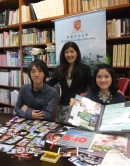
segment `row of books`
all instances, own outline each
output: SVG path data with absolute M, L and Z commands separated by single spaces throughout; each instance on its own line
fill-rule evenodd
M 13 70 L 9 71 L 5 69 L 6 70 L 2 69 L 0 71 L 0 79 L 1 77 L 0 81 L 0 85 L 12 86 L 21 87 L 21 71 L 19 70 Z
M 53 67 L 56 66 L 56 61 L 55 46 L 53 45 L 49 44 L 48 43 L 47 48 L 44 49 L 31 47 L 25 47 L 23 53 L 24 51 L 23 66 L 28 66 L 30 62 L 31 62 L 35 59 L 40 59 L 44 61 L 47 65 L 48 67 L 52 67 L 51 66 Z
M 0 66 L 20 66 L 20 50 L 17 51 L 19 52 L 14 51 L 16 52 L 7 50 L 6 53 L 7 54 L 0 54 Z
M 55 33 L 54 29 L 46 29 L 42 30 L 44 29 L 33 28 L 29 28 L 27 29 L 23 29 L 22 32 L 23 32 L 22 37 L 22 45 L 37 44 L 48 43 L 55 42 Z
M 49 67 L 56 67 L 56 56 L 55 52 L 47 52 L 46 54 L 42 55 L 24 55 L 23 62 L 23 66 L 28 66 L 30 62 L 31 62 L 36 59 L 40 59 L 44 61 L 47 65 Z
M 75 13 L 83 11 L 95 10 L 96 9 L 107 7 L 119 5 L 126 4 L 130 3 L 129 2 L 129 0 L 69 0 L 67 1 L 68 13 Z
M 21 7 L 22 17 L 22 22 L 32 21 L 31 20 L 31 19 L 34 20 L 38 19 L 42 19 L 50 17 L 58 16 L 59 15 L 63 15 L 64 13 L 64 7 L 63 0 L 55 0 L 57 1 L 51 0 L 43 0 L 45 1 L 41 1 L 36 3 L 29 3 L 29 6 L 22 5 Z
M 118 81 L 118 87 L 120 91 L 121 91 L 124 95 L 127 90 L 129 85 L 130 80 L 127 78 L 119 78 Z
M 10 104 L 15 106 L 17 101 L 18 95 L 18 91 L 14 90 L 13 91 L 6 89 L 1 89 L 0 87 L 0 101 L 1 103 Z
M 23 62 L 23 66 L 28 66 L 30 62 L 31 62 L 35 59 L 39 59 L 43 60 L 44 58 L 45 53 L 45 49 L 41 48 L 31 47 L 24 47 L 23 50 L 24 55 Z
M 124 66 L 129 67 L 130 65 L 130 44 L 120 44 L 116 45 L 113 45 L 113 62 L 112 63 L 113 67 L 121 67 L 119 66 L 126 67 Z
M 5 31 L 2 33 L 0 33 L 0 47 L 15 46 L 19 46 L 20 44 L 20 42 L 19 31 L 17 31 L 9 30 L 9 32 Z
M 6 113 L 10 114 L 15 115 L 15 111 L 14 108 L 6 107 L 0 107 L 0 113 Z
M 4 10 L 6 11 L 0 13 L 0 26 L 4 26 L 11 25 L 19 23 L 19 9 L 14 10 L 8 9 Z
M 116 19 L 108 20 L 106 24 L 107 28 L 107 38 L 111 38 L 125 36 L 129 36 L 130 34 L 130 18 L 124 18 L 122 19 Z

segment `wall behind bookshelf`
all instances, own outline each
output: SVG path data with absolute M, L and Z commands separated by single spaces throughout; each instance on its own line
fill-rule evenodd
M 107 4 L 103 4 L 101 0 L 94 1 L 92 0 L 88 1 L 76 0 L 57 0 L 57 5 L 58 7 L 58 3 L 64 4 L 62 9 L 61 11 L 61 7 L 59 13 L 58 14 L 54 7 L 53 9 L 54 4 L 54 0 L 44 0 L 47 2 L 52 3 L 52 5 L 49 5 L 50 9 L 49 11 L 54 10 L 56 11 L 52 13 L 46 13 L 50 15 L 44 15 L 44 13 L 39 9 L 41 9 L 45 12 L 46 12 L 43 7 L 39 0 L 3 0 L 0 4 L 0 13 L 2 13 L 6 11 L 4 10 L 10 9 L 10 11 L 15 11 L 18 15 L 14 17 L 18 18 L 10 25 L 1 25 L 3 23 L 1 19 L 1 14 L 0 16 L 0 34 L 3 34 L 5 32 L 14 32 L 13 36 L 15 41 L 16 42 L 12 41 L 12 45 L 7 44 L 7 43 L 4 45 L 0 45 L 0 57 L 2 54 L 6 54 L 7 51 L 12 52 L 18 52 L 19 54 L 18 58 L 19 62 L 18 66 L 11 66 L 7 65 L 7 66 L 0 65 L 0 71 L 5 70 L 5 69 L 9 71 L 14 70 L 19 70 L 21 71 L 21 75 L 19 78 L 21 82 L 21 86 L 24 82 L 23 73 L 27 73 L 27 67 L 23 65 L 24 56 L 24 52 L 23 51 L 25 47 L 34 47 L 42 49 L 46 49 L 48 43 L 53 45 L 55 44 L 54 40 L 53 43 L 51 40 L 46 42 L 29 44 L 23 44 L 22 37 L 23 33 L 23 29 L 33 28 L 42 29 L 40 30 L 49 29 L 54 29 L 54 24 L 53 20 L 60 18 L 67 17 L 72 15 L 79 14 L 85 12 L 90 12 L 88 11 L 104 8 L 106 8 L 106 19 L 108 20 L 126 18 L 130 18 L 130 4 L 128 0 L 124 1 L 125 4 L 121 3 L 121 2 L 115 5 L 113 0 L 110 5 L 107 0 Z M 130 35 L 126 36 L 116 37 L 107 38 L 106 43 L 107 45 L 111 45 L 113 48 L 113 45 L 117 44 L 130 44 Z M 128 67 L 122 66 L 124 67 L 113 67 L 119 76 L 118 72 L 123 74 L 120 76 L 125 76 L 130 79 L 130 64 Z M 24 8 L 21 6 L 29 6 L 30 3 L 39 4 L 38 7 L 36 5 L 35 13 L 38 17 L 38 19 L 34 20 L 30 17 L 30 9 L 25 7 Z M 0 88 L 13 90 L 14 89 L 20 89 L 20 86 L 0 85 Z M 125 95 L 129 101 L 130 98 L 130 85 L 127 91 Z M 40 15 L 36 14 L 37 8 L 40 10 L 43 15 Z M 55 67 L 50 66 L 48 70 L 53 71 Z M 1 102 L 0 105 L 4 105 L 5 107 L 6 103 Z M 8 106 L 10 107 L 12 105 L 7 104 L 7 108 Z M 0 44 L 2 39 L 0 37 Z M 24 18 L 24 23 L 23 20 L 23 16 Z M 97 2 L 96 4 L 94 3 Z

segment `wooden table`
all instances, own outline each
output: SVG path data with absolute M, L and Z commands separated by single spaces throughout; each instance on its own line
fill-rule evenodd
M 70 161 L 69 163 L 68 158 L 62 158 L 62 157 L 57 161 L 58 162 L 54 164 L 54 163 L 45 162 L 40 160 L 41 155 L 37 157 L 33 157 L 30 161 L 27 162 L 15 160 L 16 159 L 11 159 L 11 155 L 9 154 L 4 153 L 6 152 L 0 152 L 0 166 L 74 166 Z M 6 122 L 13 117 L 12 115 L 3 113 L 0 113 L 0 124 L 3 124 L 4 127 L 5 123 Z M 127 157 L 129 157 L 130 159 L 130 141 L 128 141 L 129 143 L 128 142 L 127 153 Z M 54 146 L 51 151 L 57 152 L 58 148 L 58 146 Z M 45 150 L 49 150 L 50 146 L 51 145 L 46 143 L 45 148 Z
M 9 154 L 4 153 L 6 152 L 0 152 L 0 166 L 72 166 L 74 165 L 70 162 L 69 162 L 67 158 L 61 158 L 56 162 L 58 163 L 53 163 L 45 162 L 40 160 L 41 155 L 37 157 L 33 157 L 30 161 L 27 162 L 15 160 L 16 159 L 11 159 L 11 155 Z M 0 113 L 0 124 L 3 124 L 4 127 L 5 123 L 6 122 L 13 117 L 12 115 L 3 113 Z M 58 147 L 56 146 L 55 145 L 51 151 L 53 151 L 57 152 Z M 46 150 L 49 150 L 50 146 L 50 144 L 46 144 L 45 147 Z

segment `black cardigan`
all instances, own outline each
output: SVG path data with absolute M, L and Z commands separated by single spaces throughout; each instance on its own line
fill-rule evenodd
M 76 94 L 86 93 L 84 92 L 86 92 L 87 86 L 88 84 L 91 88 L 92 86 L 92 79 L 91 70 L 89 66 L 84 64 L 81 64 L 81 66 L 82 74 L 80 75 L 77 73 L 76 72 L 72 80 L 71 86 L 69 88 L 65 77 L 64 78 L 60 78 L 59 74 L 58 73 L 59 65 L 54 72 L 52 77 L 51 80 L 47 81 L 47 85 L 48 83 L 50 86 L 54 86 L 55 85 L 59 82 L 59 83 L 61 87 L 62 92 L 60 100 L 60 104 L 65 105 L 69 105 L 70 99 L 70 98 L 74 98 Z

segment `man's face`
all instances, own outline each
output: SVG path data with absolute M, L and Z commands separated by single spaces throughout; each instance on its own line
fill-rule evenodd
M 33 82 L 35 85 L 39 85 L 43 84 L 43 80 L 45 76 L 44 72 L 40 69 L 37 68 L 37 67 L 33 65 L 31 71 L 31 78 Z

